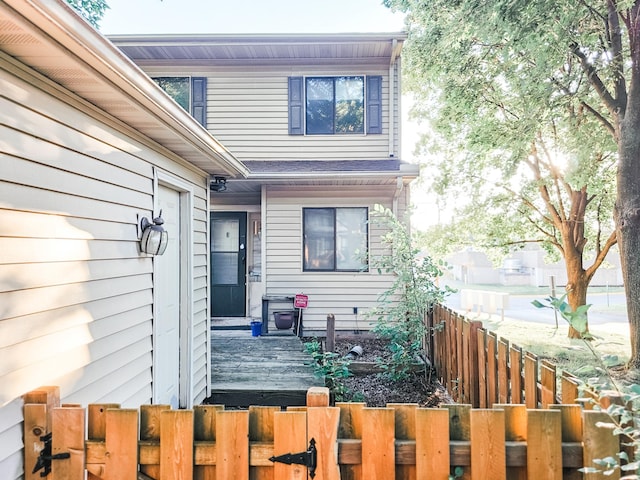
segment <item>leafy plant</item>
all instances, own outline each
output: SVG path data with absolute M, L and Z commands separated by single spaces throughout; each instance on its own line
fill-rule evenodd
M 597 338 L 588 332 L 587 325 L 587 315 L 590 305 L 585 305 L 573 311 L 563 297 L 548 297 L 542 302 L 535 300 L 532 304 L 539 308 L 551 308 L 557 311 L 574 329 L 580 333 L 582 340 L 599 364 L 596 370 L 600 375 L 590 379 L 582 384 L 581 388 L 585 397 L 581 400 L 593 403 L 594 409 L 603 411 L 609 415 L 610 421 L 597 423 L 599 427 L 611 430 L 613 435 L 621 436 L 623 448 L 614 458 L 610 456 L 600 459 L 594 459 L 595 466 L 584 467 L 578 470 L 584 473 L 601 473 L 608 477 L 618 470 L 624 475 L 619 480 L 636 480 L 640 479 L 638 472 L 640 468 L 640 429 L 637 424 L 640 419 L 638 408 L 640 397 L 640 384 L 620 385 L 609 372 L 608 367 L 618 363 L 618 358 L 614 355 L 599 355 L 592 341 Z M 605 396 L 610 397 L 612 390 L 618 396 L 618 402 L 612 402 L 606 409 L 600 407 Z M 635 453 L 630 456 L 627 450 Z
M 464 469 L 461 467 L 458 466 L 454 468 L 453 474 L 449 475 L 448 480 L 455 480 L 459 478 L 462 478 L 464 474 Z
M 336 401 L 343 401 L 348 391 L 342 380 L 351 376 L 349 369 L 350 361 L 333 352 L 324 352 L 321 343 L 314 339 L 313 341 L 304 343 L 305 352 L 312 356 L 314 372 L 317 378 L 323 378 L 326 385 L 334 395 Z
M 420 250 L 414 246 L 408 226 L 398 220 L 390 209 L 375 204 L 371 222 L 384 228 L 386 233 L 382 235 L 382 242 L 388 253 L 372 258 L 371 265 L 380 273 L 392 274 L 395 278 L 391 287 L 380 296 L 378 306 L 368 314 L 377 319 L 373 332 L 387 340 L 391 355 L 391 361 L 379 362 L 393 380 L 401 380 L 407 377 L 418 359 L 426 360 L 427 356 L 425 338 L 428 333 L 424 319 L 435 303 L 442 302 L 451 289 L 441 289 L 436 282 L 447 265 L 443 262 L 434 262 L 429 256 L 420 256 Z M 425 375 L 427 370 L 425 361 Z

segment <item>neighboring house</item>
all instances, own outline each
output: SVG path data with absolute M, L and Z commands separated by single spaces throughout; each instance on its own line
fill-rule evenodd
M 449 255 L 447 261 L 450 266 L 446 277 L 466 284 L 491 285 L 526 285 L 538 287 L 551 286 L 551 279 L 557 286 L 565 286 L 567 281 L 566 266 L 563 259 L 550 263 L 546 260 L 547 254 L 538 244 L 532 244 L 513 252 L 505 259 L 500 267 L 495 267 L 485 253 L 468 249 Z M 621 274 L 620 259 L 616 249 L 607 256 L 605 263 L 596 272 L 590 284 L 592 286 L 619 286 L 623 284 Z
M 187 407 L 205 400 L 210 391 L 209 192 L 209 177 L 242 177 L 248 173 L 245 167 L 126 57 L 62 1 L 0 0 L 0 479 L 20 479 L 24 468 L 31 470 L 34 465 L 23 466 L 22 394 L 42 385 L 60 385 L 63 403 L 115 402 L 132 407 L 151 402 Z M 139 253 L 139 218 L 156 216 L 161 209 L 171 241 L 164 255 L 155 257 Z
M 110 37 L 111 41 L 173 95 L 250 170 L 248 176 L 218 180 L 211 193 L 212 243 L 212 316 L 260 317 L 262 298 L 307 294 L 310 302 L 304 313 L 304 327 L 316 331 L 325 329 L 327 314 L 335 314 L 337 329 L 369 329 L 371 320 L 364 316 L 390 284 L 391 278 L 369 267 L 370 257 L 381 254 L 380 229 L 367 223 L 374 205 L 380 203 L 402 216 L 409 203 L 409 184 L 418 174 L 418 166 L 402 163 L 400 149 L 401 49 L 406 36 L 401 33 L 388 34 L 296 35 L 120 35 Z M 288 303 L 270 305 L 269 318 L 273 310 L 292 308 Z

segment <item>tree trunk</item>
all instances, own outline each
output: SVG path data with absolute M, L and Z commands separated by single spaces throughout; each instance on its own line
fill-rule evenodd
M 621 130 L 619 146 L 619 161 L 617 177 L 617 197 L 614 212 L 618 242 L 621 260 L 622 273 L 625 289 L 628 317 L 630 325 L 630 333 L 631 355 L 629 367 L 635 369 L 640 369 L 640 339 L 638 334 L 640 327 L 640 113 L 629 109 L 629 113 L 621 124 Z
M 582 266 L 581 257 L 577 259 L 567 256 L 565 259 L 568 278 L 566 287 L 567 295 L 567 302 L 574 312 L 577 308 L 586 304 L 587 291 L 591 279 L 586 274 Z M 569 325 L 568 338 L 582 338 L 581 332 Z M 576 265 L 579 260 L 580 265 Z M 588 325 L 586 330 L 588 333 Z
M 631 10 L 630 16 L 632 20 L 628 26 L 631 63 L 631 76 L 626 98 L 626 105 L 620 105 L 616 125 L 618 129 L 618 151 L 617 194 L 614 215 L 621 261 L 622 273 L 626 297 L 628 318 L 630 326 L 630 335 L 631 355 L 628 367 L 636 371 L 640 370 L 640 340 L 639 336 L 640 322 L 640 62 L 640 24 L 638 17 L 640 2 L 636 0 Z

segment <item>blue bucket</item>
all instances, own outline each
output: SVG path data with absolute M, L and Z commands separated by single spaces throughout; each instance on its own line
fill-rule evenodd
M 262 326 L 262 322 L 258 321 L 252 321 L 251 324 L 251 328 L 252 336 L 256 337 L 261 335 Z

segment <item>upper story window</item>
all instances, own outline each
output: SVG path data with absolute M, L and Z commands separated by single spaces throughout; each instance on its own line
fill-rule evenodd
M 307 77 L 305 81 L 306 101 L 306 134 L 364 133 L 364 76 L 354 77 Z
M 293 135 L 342 134 L 382 134 L 382 76 L 316 76 L 314 77 L 289 77 L 289 133 Z
M 303 271 L 367 271 L 366 255 L 368 243 L 368 207 L 351 207 L 347 208 L 303 208 Z
M 206 127 L 206 77 L 151 77 L 155 82 L 181 106 L 188 112 L 202 125 Z

